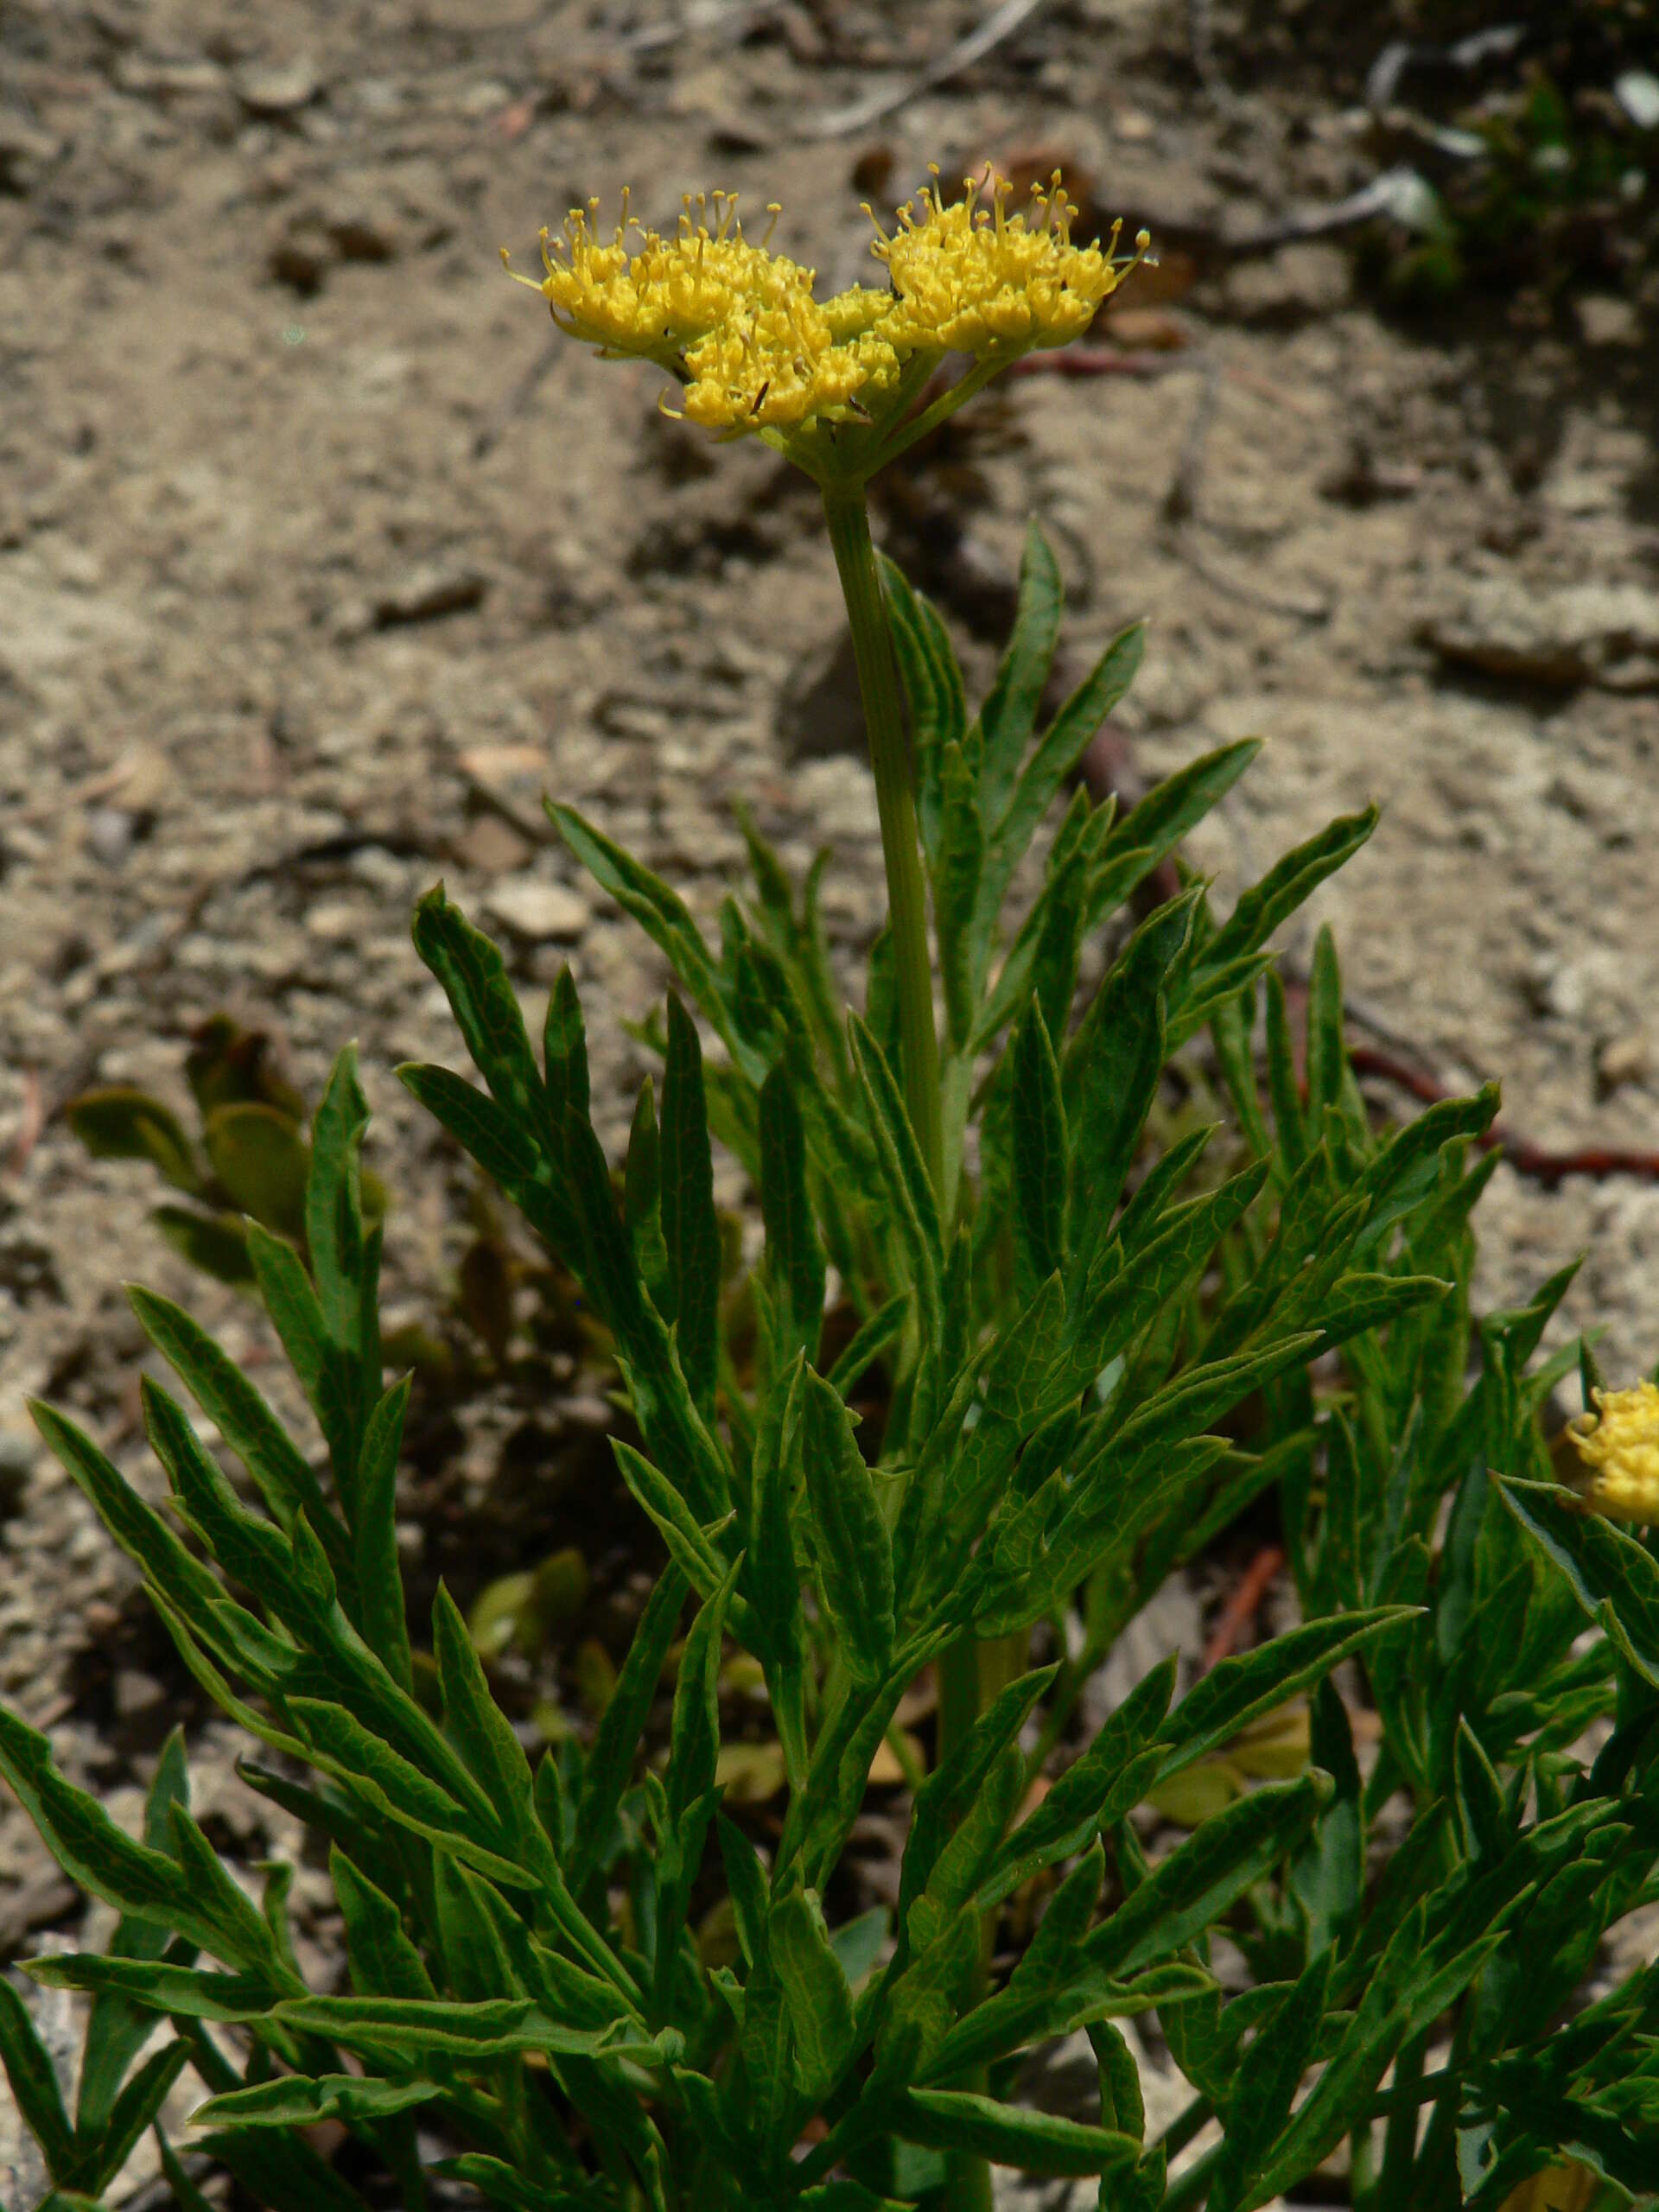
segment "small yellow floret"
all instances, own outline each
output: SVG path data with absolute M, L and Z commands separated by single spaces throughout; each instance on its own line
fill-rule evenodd
M 988 169 L 984 180 L 967 180 L 963 199 L 946 205 L 936 186 L 919 196 L 919 216 L 912 204 L 899 209 L 898 234 L 879 238 L 873 250 L 887 265 L 895 298 L 883 333 L 893 345 L 991 354 L 1061 346 L 1084 334 L 1101 305 L 1148 248 L 1149 238 L 1141 232 L 1134 260 L 1125 264 L 1113 257 L 1122 224 L 1115 224 L 1105 246 L 1077 247 L 1071 242 L 1070 226 L 1078 209 L 1069 200 L 1058 169 L 1047 189 L 1033 185 L 1030 210 L 1009 215 L 1006 204 L 1013 187 Z M 988 188 L 989 206 L 979 204 L 980 191 Z
M 1597 1414 L 1586 1414 L 1567 1426 L 1567 1436 L 1590 1474 L 1585 1495 L 1590 1507 L 1611 1517 L 1638 1523 L 1659 1524 L 1659 1388 L 1645 1382 L 1626 1390 L 1592 1392 Z

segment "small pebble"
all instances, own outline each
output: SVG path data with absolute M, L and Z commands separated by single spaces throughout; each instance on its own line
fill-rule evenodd
M 589 912 L 588 903 L 579 893 L 563 885 L 533 878 L 523 878 L 494 886 L 486 896 L 485 906 L 491 916 L 517 935 L 531 941 L 578 937 L 586 927 Z

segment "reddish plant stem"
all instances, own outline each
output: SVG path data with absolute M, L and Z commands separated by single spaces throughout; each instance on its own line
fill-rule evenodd
M 1659 1152 L 1594 1146 L 1560 1150 L 1547 1147 L 1497 1123 L 1476 1140 L 1483 1149 L 1497 1149 L 1518 1173 L 1552 1188 L 1569 1176 L 1580 1175 L 1597 1179 L 1624 1175 L 1644 1180 L 1659 1180 Z M 1368 1074 L 1395 1084 L 1424 1104 L 1436 1104 L 1456 1094 L 1436 1078 L 1385 1050 L 1370 1046 L 1352 1046 L 1349 1056 L 1356 1074 Z
M 1227 1600 L 1205 1648 L 1200 1672 L 1206 1675 L 1232 1653 L 1240 1636 L 1253 1621 L 1274 1578 L 1285 1563 L 1285 1554 L 1279 1546 L 1267 1546 L 1258 1552 Z

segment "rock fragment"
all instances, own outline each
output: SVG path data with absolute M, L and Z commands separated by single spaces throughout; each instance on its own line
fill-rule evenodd
M 563 885 L 537 878 L 517 878 L 491 887 L 483 902 L 489 915 L 518 937 L 531 942 L 576 938 L 588 925 L 588 904 L 579 893 Z
M 1445 662 L 1500 677 L 1562 690 L 1592 684 L 1613 690 L 1634 692 L 1659 689 L 1659 593 L 1639 584 L 1596 582 L 1541 589 L 1516 575 L 1474 576 L 1464 581 L 1419 626 L 1419 635 Z

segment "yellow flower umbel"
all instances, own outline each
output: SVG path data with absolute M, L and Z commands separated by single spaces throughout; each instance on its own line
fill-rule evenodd
M 919 196 L 919 219 L 910 203 L 899 210 L 897 235 L 880 238 L 873 250 L 887 265 L 895 298 L 883 332 L 897 346 L 972 353 L 982 359 L 1064 345 L 1083 334 L 1103 302 L 1149 249 L 1149 234 L 1140 233 L 1135 257 L 1125 265 L 1114 258 L 1122 221 L 1114 225 L 1106 245 L 1074 246 L 1069 231 L 1078 209 L 1069 200 L 1058 168 L 1046 188 L 1033 184 L 1030 211 L 1009 214 L 1006 205 L 1013 186 L 988 168 L 983 180 L 965 179 L 963 199 L 946 205 L 937 185 Z M 981 191 L 988 191 L 989 205 L 980 204 Z
M 570 213 L 556 241 L 543 232 L 543 280 L 518 279 L 541 292 L 560 328 L 614 355 L 649 359 L 671 372 L 684 388 L 683 415 L 719 434 L 757 433 L 825 486 L 856 486 L 931 428 L 1019 354 L 1077 338 L 1148 244 L 1143 232 L 1132 261 L 1116 260 L 1116 226 L 1105 246 L 1074 246 L 1069 231 L 1076 212 L 1057 173 L 1025 213 L 1008 214 L 1009 185 L 989 172 L 950 206 L 940 197 L 935 168 L 932 190 L 899 211 L 897 234 L 880 237 L 872 251 L 887 266 L 891 289 L 856 286 L 821 302 L 813 296 L 814 271 L 744 238 L 734 194 L 687 197 L 676 236 L 668 239 L 630 217 L 626 191 L 615 233 L 601 237 L 596 201 Z M 918 416 L 912 406 L 948 352 L 975 356 L 969 372 Z
M 1567 1425 L 1568 1440 L 1589 1471 L 1583 1495 L 1588 1506 L 1607 1516 L 1636 1523 L 1659 1524 L 1659 1388 L 1646 1381 L 1629 1389 L 1609 1392 L 1592 1390 L 1596 1414 L 1586 1414 Z

